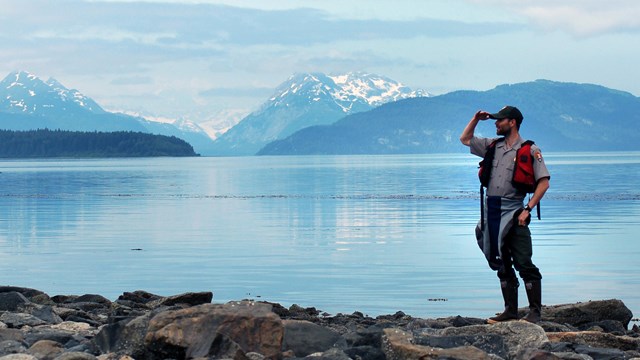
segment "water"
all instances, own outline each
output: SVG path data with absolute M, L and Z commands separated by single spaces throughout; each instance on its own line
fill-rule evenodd
M 191 291 L 214 291 L 214 303 L 247 298 L 313 307 L 332 314 L 360 311 L 371 316 L 402 311 L 413 316 L 432 317 L 455 315 L 485 317 L 503 308 L 497 277 L 488 267 L 472 236 L 479 214 L 477 158 L 464 154 L 441 155 L 119 159 L 0 161 L 0 284 L 37 288 L 51 295 L 97 293 L 115 300 L 122 292 L 142 289 L 165 296 Z M 542 203 L 542 221 L 533 220 L 534 260 L 543 273 L 543 303 L 552 304 L 615 298 L 622 299 L 637 317 L 640 312 L 640 250 L 638 217 L 640 213 L 640 152 L 624 153 L 568 153 L 544 154 L 552 175 L 551 188 Z M 527 304 L 523 291 L 519 301 Z

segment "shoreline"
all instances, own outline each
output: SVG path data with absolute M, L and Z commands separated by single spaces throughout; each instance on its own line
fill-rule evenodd
M 488 325 L 481 318 L 454 316 L 435 318 L 416 318 L 399 311 L 393 314 L 370 317 L 360 312 L 331 315 L 312 307 L 304 308 L 294 304 L 287 308 L 277 303 L 249 300 L 212 303 L 213 292 L 186 293 L 170 296 L 161 296 L 144 291 L 125 292 L 114 301 L 97 294 L 51 296 L 39 290 L 0 285 L 0 359 L 55 359 L 60 360 L 111 359 L 222 358 L 245 359 L 369 359 L 373 360 L 421 358 L 474 359 L 574 359 L 590 357 L 594 359 L 627 359 L 640 358 L 640 329 L 630 310 L 618 299 L 543 306 L 543 320 L 536 325 L 520 320 Z

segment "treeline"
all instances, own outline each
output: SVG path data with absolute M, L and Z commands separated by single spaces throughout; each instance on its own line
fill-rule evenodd
M 74 158 L 83 157 L 135 157 L 184 156 L 198 156 L 191 145 L 185 141 L 174 136 L 155 135 L 146 133 L 126 131 L 110 132 L 84 132 L 42 129 L 40 130 L 22 131 L 0 130 L 0 158 L 37 158 L 70 157 Z

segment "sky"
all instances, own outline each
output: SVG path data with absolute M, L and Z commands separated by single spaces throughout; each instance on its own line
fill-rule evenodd
M 367 72 L 385 76 L 416 89 L 422 89 L 436 95 L 458 90 L 489 90 L 499 85 L 546 79 L 556 81 L 598 84 L 640 96 L 638 65 L 640 57 L 640 0 L 227 0 L 193 1 L 0 0 L 0 79 L 15 71 L 27 71 L 45 80 L 51 77 L 93 99 L 106 110 L 131 113 L 159 119 L 186 119 L 201 123 L 242 117 L 255 110 L 271 96 L 275 88 L 295 73 L 318 72 L 337 75 L 349 72 Z

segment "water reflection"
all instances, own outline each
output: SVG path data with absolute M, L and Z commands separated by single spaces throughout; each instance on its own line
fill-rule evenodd
M 488 269 L 472 235 L 478 216 L 477 158 L 456 154 L 409 156 L 348 156 L 229 158 L 12 161 L 0 162 L 0 283 L 34 287 L 52 294 L 102 293 L 114 299 L 123 291 L 142 289 L 163 294 L 207 290 L 214 290 L 216 302 L 259 296 L 265 300 L 314 306 L 331 313 L 361 311 L 373 315 L 401 310 L 417 316 L 461 315 L 488 316 L 501 307 L 495 274 Z M 542 204 L 542 221 L 533 221 L 535 260 L 545 276 L 545 303 L 559 303 L 619 297 L 638 314 L 640 310 L 640 299 L 637 293 L 640 245 L 633 240 L 640 227 L 634 220 L 640 213 L 640 201 L 636 180 L 640 174 L 640 153 L 608 154 L 545 154 L 552 174 L 552 188 Z

